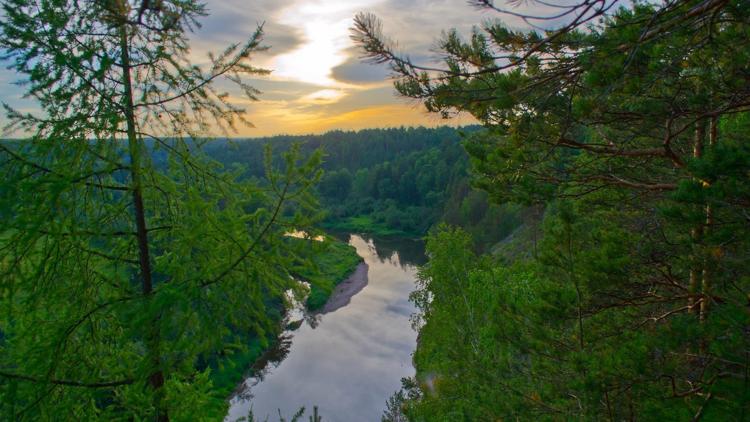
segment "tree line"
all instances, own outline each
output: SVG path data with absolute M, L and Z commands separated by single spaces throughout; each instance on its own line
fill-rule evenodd
M 267 138 L 222 140 L 210 143 L 205 149 L 211 156 L 229 167 L 237 163 L 257 163 L 266 146 L 278 153 L 285 151 L 298 143 L 302 155 L 311 154 L 318 150 L 324 151 L 322 166 L 324 173 L 315 189 L 326 212 L 324 225 L 335 228 L 373 231 L 377 233 L 379 225 L 400 235 L 422 236 L 439 221 L 446 221 L 476 233 L 475 248 L 485 248 L 501 239 L 518 226 L 521 207 L 492 204 L 485 192 L 473 188 L 468 176 L 469 157 L 461 143 L 467 136 L 482 130 L 479 126 L 461 127 L 368 129 L 355 132 L 332 131 L 321 135 L 299 136 L 278 136 Z M 249 165 L 244 175 L 251 178 L 262 176 L 262 167 Z M 351 218 L 365 218 L 366 223 L 359 226 L 346 225 Z

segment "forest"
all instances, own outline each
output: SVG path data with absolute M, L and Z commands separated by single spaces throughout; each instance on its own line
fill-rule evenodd
M 325 172 L 316 186 L 317 195 L 326 213 L 322 222 L 323 227 L 337 231 L 360 231 L 382 235 L 422 237 L 440 220 L 474 233 L 474 247 L 478 249 L 487 248 L 506 236 L 520 224 L 519 216 L 523 208 L 515 205 L 491 203 L 485 191 L 472 188 L 468 170 L 469 158 L 461 144 L 462 139 L 482 129 L 478 126 L 468 126 L 460 129 L 445 127 L 431 129 L 422 127 L 410 128 L 372 129 L 355 132 L 336 131 L 314 136 L 280 136 L 269 138 L 219 140 L 206 146 L 206 153 L 229 168 L 235 164 L 261 162 L 264 148 L 269 145 L 278 154 L 298 144 L 302 155 L 307 156 L 320 149 L 324 152 L 321 167 Z M 261 178 L 264 170 L 259 166 L 247 166 L 244 177 Z
M 57 420 L 198 421 L 227 420 L 238 390 L 269 353 L 284 345 L 276 371 L 295 350 L 289 334 L 315 336 L 316 324 L 339 328 L 352 344 L 372 333 L 354 333 L 330 322 L 348 313 L 320 310 L 349 287 L 343 310 L 364 306 L 393 280 L 409 283 L 410 293 L 367 322 L 396 316 L 415 330 L 409 362 L 390 362 L 411 370 L 391 396 L 378 397 L 382 421 L 742 421 L 750 419 L 750 5 L 746 0 L 572 1 L 563 3 L 478 0 L 426 6 L 453 8 L 429 51 L 405 52 L 400 37 L 420 37 L 414 31 L 391 36 L 393 14 L 358 13 L 347 19 L 346 47 L 371 66 L 387 66 L 395 93 L 448 123 L 457 116 L 472 116 L 472 125 L 428 127 L 414 124 L 248 137 L 241 134 L 265 95 L 255 85 L 274 80 L 272 71 L 258 64 L 267 50 L 264 24 L 198 61 L 191 46 L 205 46 L 191 37 L 213 10 L 195 0 L 1 0 L 0 55 L 25 103 L 3 93 L 4 131 L 0 149 L 0 420 Z M 293 403 L 265 420 L 302 421 L 309 405 L 311 422 L 352 419 L 312 403 Z M 318 90 L 312 104 L 330 113 L 334 89 Z M 408 253 L 387 242 L 425 240 L 425 253 Z M 477 17 L 469 33 L 451 26 L 464 16 Z M 326 353 L 336 357 L 338 345 L 323 338 Z M 298 301 L 303 319 L 289 321 Z M 363 271 L 371 276 L 358 286 L 353 279 Z M 239 420 L 255 420 L 252 405 Z M 307 361 L 307 368 L 336 363 Z M 324 391 L 327 379 L 312 379 Z M 298 90 L 302 80 L 285 81 Z

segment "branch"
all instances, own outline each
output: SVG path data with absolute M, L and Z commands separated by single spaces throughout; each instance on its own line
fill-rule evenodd
M 278 201 L 271 217 L 257 237 L 253 241 L 246 251 L 243 252 L 233 263 L 214 279 L 201 283 L 201 287 L 205 287 L 219 282 L 238 266 L 243 261 L 249 256 L 276 220 L 283 204 L 285 200 L 286 195 L 291 183 L 289 178 L 287 178 L 284 188 L 279 197 L 279 201 Z
M 6 147 L 0 144 L 0 150 L 11 156 L 14 159 L 25 165 L 36 169 L 45 173 L 53 175 L 61 178 L 66 179 L 65 175 L 60 174 L 53 170 L 28 160 Z M 110 190 L 125 191 L 130 191 L 129 187 L 117 185 L 110 185 L 91 182 L 83 182 L 83 180 L 90 177 L 103 174 L 107 174 L 107 170 L 101 170 L 90 174 L 77 177 L 69 181 L 73 184 L 81 182 L 87 186 Z M 124 167 L 117 167 L 112 169 L 112 171 L 123 169 Z
M 561 145 L 573 148 L 581 149 L 600 154 L 605 154 L 609 155 L 635 157 L 667 157 L 668 155 L 664 149 L 658 148 L 627 150 L 609 147 L 599 147 L 586 144 L 564 138 L 560 138 L 557 142 Z
M 134 383 L 134 379 L 126 379 L 114 381 L 98 382 L 86 382 L 69 380 L 47 379 L 9 372 L 0 370 L 0 376 L 11 379 L 17 379 L 42 384 L 50 384 L 66 386 L 90 388 L 110 388 L 125 385 L 129 385 Z
M 656 191 L 668 191 L 677 189 L 677 184 L 673 183 L 647 183 L 632 181 L 610 174 L 611 175 L 592 176 L 587 179 L 605 181 L 619 185 L 638 189 Z

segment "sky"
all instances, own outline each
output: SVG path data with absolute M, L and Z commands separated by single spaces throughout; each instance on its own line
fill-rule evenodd
M 443 30 L 454 27 L 469 31 L 472 25 L 481 23 L 488 15 L 471 7 L 464 0 L 303 0 L 289 1 L 267 0 L 207 1 L 210 14 L 203 22 L 203 27 L 192 36 L 194 52 L 198 58 L 204 51 L 219 50 L 221 45 L 242 39 L 260 23 L 264 23 L 265 41 L 271 49 L 255 58 L 259 66 L 272 70 L 268 77 L 252 80 L 252 84 L 262 91 L 259 102 L 244 104 L 248 111 L 248 118 L 256 127 L 240 129 L 240 136 L 319 133 L 335 129 L 354 130 L 372 127 L 456 125 L 472 123 L 470 116 L 463 116 L 447 121 L 434 114 L 428 114 L 418 102 L 396 96 L 387 66 L 363 63 L 361 53 L 349 38 L 354 15 L 359 11 L 373 12 L 384 21 L 384 30 L 389 37 L 398 40 L 400 49 L 418 59 L 429 60 L 436 40 Z
M 352 130 L 376 127 L 462 125 L 474 122 L 470 116 L 461 116 L 447 121 L 426 112 L 420 103 L 396 95 L 386 66 L 363 63 L 361 53 L 349 38 L 354 15 L 361 11 L 375 13 L 383 22 L 384 33 L 398 43 L 398 49 L 420 63 L 434 63 L 439 59 L 434 47 L 442 31 L 454 28 L 465 34 L 470 34 L 471 28 L 489 19 L 499 19 L 512 28 L 524 27 L 523 23 L 514 18 L 470 6 L 465 0 L 206 0 L 209 15 L 201 20 L 202 26 L 191 35 L 192 58 L 198 64 L 207 62 L 208 52 L 221 52 L 229 43 L 245 41 L 262 22 L 264 28 L 265 43 L 270 49 L 254 56 L 255 65 L 272 71 L 270 75 L 249 80 L 261 93 L 257 102 L 246 101 L 231 85 L 225 85 L 232 101 L 245 107 L 248 119 L 255 127 L 239 127 L 235 137 L 254 137 L 284 134 L 303 134 L 320 133 L 335 129 Z M 20 99 L 21 89 L 10 84 L 17 76 L 3 69 L 0 73 L 0 99 L 23 110 L 34 110 L 34 102 Z M 533 2 L 522 1 L 519 11 L 534 11 Z M 505 1 L 498 0 L 498 5 L 507 6 Z

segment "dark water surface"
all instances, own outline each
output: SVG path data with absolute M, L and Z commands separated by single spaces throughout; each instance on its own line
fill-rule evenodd
M 407 240 L 374 240 L 352 235 L 349 242 L 364 259 L 367 266 L 367 285 L 352 297 L 350 303 L 332 312 L 315 316 L 307 316 L 298 329 L 284 333 L 284 341 L 268 354 L 265 368 L 256 375 L 245 380 L 244 387 L 231 401 L 227 421 L 233 421 L 248 415 L 250 408 L 258 420 L 278 421 L 278 408 L 287 420 L 303 405 L 309 413 L 316 405 L 324 421 L 379 421 L 387 399 L 401 387 L 400 378 L 415 374 L 410 355 L 416 347 L 416 332 L 412 330 L 409 318 L 415 309 L 408 299 L 409 293 L 414 289 L 416 266 L 424 261 L 422 242 Z

